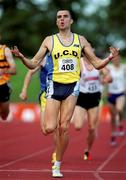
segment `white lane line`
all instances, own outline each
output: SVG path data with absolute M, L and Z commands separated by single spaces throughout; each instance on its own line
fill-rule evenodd
M 95 172 L 94 175 L 94 177 L 98 180 L 105 180 L 100 176 L 99 172 Z
M 34 173 L 47 172 L 51 172 L 51 169 L 0 169 L 0 172 L 30 172 Z M 81 170 L 69 169 L 65 169 L 67 170 L 62 170 L 62 172 L 71 173 L 94 173 L 97 171 L 93 170 Z M 109 174 L 107 173 L 114 174 L 126 174 L 126 171 L 113 171 L 109 170 L 111 171 L 100 171 L 100 173 L 102 173 Z
M 17 159 L 13 161 L 11 161 L 2 165 L 0 165 L 0 168 L 3 168 L 13 164 L 19 162 L 23 160 L 25 160 L 29 158 L 31 158 L 38 155 L 42 154 L 54 148 L 54 146 L 51 146 L 47 148 L 46 149 L 35 152 L 31 154 L 25 156 Z M 77 138 L 71 138 L 71 142 L 79 141 L 77 140 L 83 137 L 82 134 L 81 135 L 76 137 Z
M 116 154 L 120 151 L 122 147 L 126 145 L 126 141 L 123 141 L 123 142 L 120 146 L 116 148 L 114 152 L 112 152 L 112 154 L 98 167 L 94 173 L 94 177 L 95 176 L 97 180 L 103 180 L 105 179 L 101 177 L 102 173 L 112 173 L 110 174 L 117 173 L 121 173 L 122 175 L 122 173 L 126 174 L 126 172 L 124 171 L 105 171 L 101 170 L 113 159 L 111 158 L 114 158 Z
M 96 172 L 99 172 L 111 161 L 115 156 L 123 147 L 124 146 L 126 145 L 126 141 L 123 141 L 123 142 L 120 146 L 116 148 L 114 152 L 112 152 L 112 154 L 99 166 L 96 170 Z
M 21 161 L 24 160 L 28 159 L 33 157 L 44 153 L 54 148 L 52 147 L 54 146 L 51 146 L 47 148 L 46 149 L 35 152 L 25 156 L 17 159 L 13 161 L 11 161 L 2 165 L 0 165 L 0 168 L 3 168 L 13 164 Z

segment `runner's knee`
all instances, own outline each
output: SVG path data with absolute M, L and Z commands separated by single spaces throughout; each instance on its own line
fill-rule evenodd
M 49 125 L 45 125 L 43 129 L 43 133 L 46 134 L 48 134 L 53 133 L 56 128 L 56 127 Z
M 89 123 L 89 125 L 88 129 L 91 130 L 95 130 L 97 126 L 97 122 L 99 121 L 95 120 L 94 119 L 93 123 Z
M 89 134 L 91 135 L 95 135 L 96 130 L 94 129 L 96 128 L 93 128 L 89 129 Z
M 44 126 L 41 126 L 41 131 L 45 136 L 46 134 L 46 132 Z
M 68 127 L 66 123 L 62 123 L 64 124 L 61 124 L 60 128 L 59 126 L 60 132 L 62 132 L 64 133 L 68 131 Z

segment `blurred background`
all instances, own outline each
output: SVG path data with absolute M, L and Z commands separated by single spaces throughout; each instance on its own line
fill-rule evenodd
M 48 0 L 0 0 L 0 28 L 1 44 L 7 44 L 10 48 L 15 45 L 28 57 L 32 57 L 36 52 L 40 46 L 45 36 L 50 35 L 57 32 L 57 28 L 55 24 L 55 19 L 57 10 L 61 8 L 64 9 L 70 9 L 74 20 L 74 24 L 72 26 L 72 31 L 85 36 L 95 49 L 97 56 L 103 57 L 108 50 L 108 47 L 111 45 L 119 47 L 121 51 L 122 62 L 125 62 L 126 52 L 126 1 L 120 0 L 89 0 Z M 19 96 L 23 83 L 24 77 L 28 69 L 16 58 L 17 70 L 17 75 L 12 78 L 11 83 L 13 91 L 11 99 L 12 102 L 20 101 Z M 38 102 L 38 96 L 40 88 L 39 83 L 38 72 L 33 77 L 29 88 L 28 95 L 28 102 Z

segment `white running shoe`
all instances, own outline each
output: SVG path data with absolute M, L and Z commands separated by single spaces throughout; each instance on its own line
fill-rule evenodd
M 58 178 L 62 178 L 63 176 L 62 172 L 61 174 L 60 171 L 60 167 L 58 166 L 52 166 L 52 177 Z
M 126 134 L 125 133 L 122 129 L 122 131 L 118 132 L 118 136 L 121 137 L 122 137 Z

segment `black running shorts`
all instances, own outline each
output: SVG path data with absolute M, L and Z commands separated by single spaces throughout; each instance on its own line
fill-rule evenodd
M 7 83 L 6 84 L 0 85 L 0 102 L 4 102 L 9 101 L 11 92 L 11 90 Z
M 81 107 L 86 109 L 87 110 L 91 108 L 97 107 L 99 105 L 101 97 L 101 93 L 100 92 L 92 93 L 84 93 L 80 92 L 77 100 L 77 104 L 75 105 L 81 106 Z

